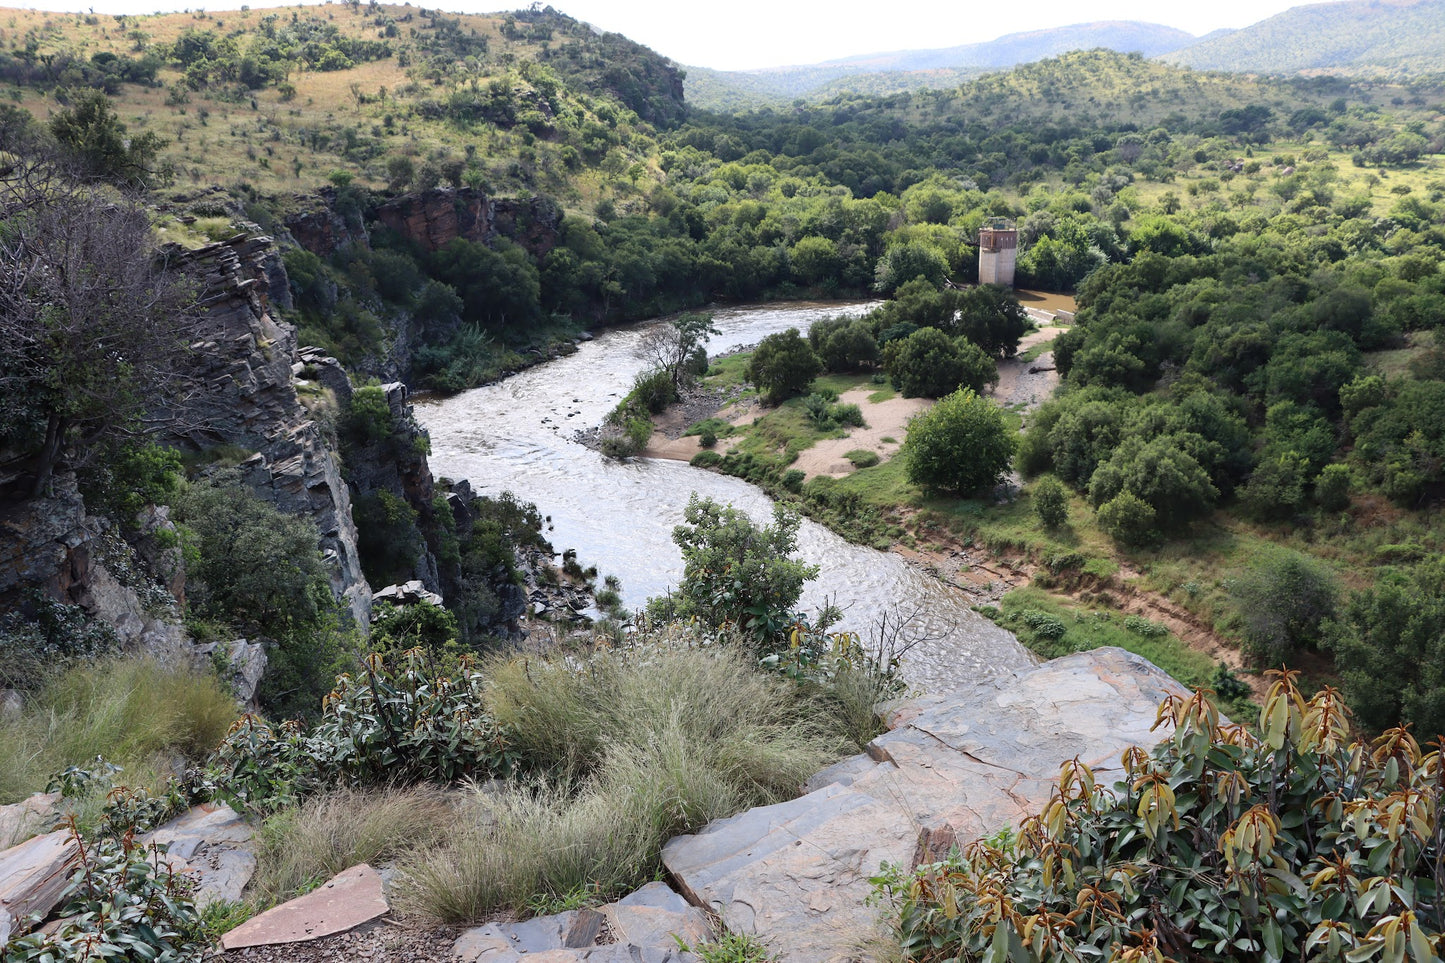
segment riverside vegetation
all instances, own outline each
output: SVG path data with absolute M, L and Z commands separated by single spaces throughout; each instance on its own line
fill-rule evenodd
M 190 586 L 183 613 L 192 639 L 266 638 L 274 661 L 259 694 L 266 714 L 234 728 L 209 771 L 202 766 L 236 710 L 214 678 L 124 657 L 107 625 L 26 586 L 4 597 L 0 668 L 22 705 L 0 717 L 0 786 L 6 802 L 57 780 L 83 831 L 104 836 L 78 903 L 109 936 L 146 939 L 133 914 L 157 908 L 147 952 L 184 954 L 197 936 L 195 913 L 129 841 L 128 829 L 216 791 L 270 814 L 265 899 L 281 898 L 350 856 L 384 853 L 410 867 L 411 904 L 446 917 L 574 898 L 595 877 L 619 888 L 652 872 L 663 835 L 796 788 L 798 774 L 866 738 L 888 668 L 781 606 L 730 608 L 718 584 L 659 605 L 744 626 L 654 627 L 616 648 L 508 662 L 485 625 L 519 575 L 517 545 L 540 544 L 545 519 L 517 498 L 487 502 L 470 534 L 452 530 L 446 493 L 419 505 L 384 487 L 355 491 L 366 573 L 390 581 L 423 543 L 457 580 L 419 655 L 415 625 L 383 622 L 371 660 L 328 583 L 311 520 L 255 503 L 235 474 L 252 452 L 220 444 L 181 457 L 155 443 L 152 401 L 175 389 L 166 360 L 192 357 L 195 282 L 178 269 L 184 251 L 247 232 L 280 237 L 270 309 L 365 382 L 347 404 L 314 387 L 307 399 L 350 475 L 380 453 L 395 463 L 424 454 L 425 439 L 392 417 L 380 380 L 455 391 L 562 350 L 584 329 L 728 299 L 884 295 L 876 313 L 782 338 L 757 358 L 716 363 L 720 380 L 752 378 L 779 405 L 742 440 L 718 421 L 698 428 L 736 451 L 704 453 L 858 539 L 884 546 L 964 543 L 1033 568 L 1036 585 L 1002 600 L 999 617 L 1040 650 L 1062 652 L 1117 638 L 1164 659 L 1160 626 L 1110 607 L 1124 591 L 1151 591 L 1239 645 L 1258 667 L 1290 662 L 1339 681 L 1367 734 L 1410 722 L 1421 743 L 1445 727 L 1441 471 L 1445 97 L 1437 82 L 1209 75 L 1105 51 L 1075 53 L 937 90 L 727 115 L 689 111 L 676 65 L 616 35 L 599 35 L 548 8 L 492 18 L 353 2 L 312 9 L 110 17 L 12 10 L 0 13 L 1 290 L 0 486 L 20 506 L 74 475 L 85 510 L 108 521 L 118 559 L 175 550 Z M 977 413 L 997 459 L 972 479 L 913 470 L 925 436 L 903 440 L 909 455 L 812 482 L 788 467 L 800 444 L 867 419 L 835 395 L 860 386 L 940 396 Z M 1078 322 L 1051 345 L 1063 390 L 1034 413 L 987 410 L 988 361 L 1013 354 L 1025 322 L 1003 292 L 948 287 L 975 281 L 977 227 L 994 215 L 1018 221 L 1022 283 L 1077 293 Z M 321 825 L 374 826 L 399 807 L 424 815 L 445 804 L 490 847 L 443 858 L 421 821 L 322 845 Z M 1313 944 L 1364 958 L 1411 942 L 1431 896 L 1370 895 L 1394 928 Z M 1396 735 L 1367 774 L 1410 811 L 1439 765 Z M 418 783 L 501 775 L 509 788 L 462 801 L 427 790 L 353 794 L 402 757 Z M 629 842 L 557 867 L 546 852 L 517 853 L 515 879 L 481 854 L 527 850 L 544 828 L 568 838 Z M 1413 872 L 1398 832 L 1384 845 L 1360 822 L 1372 878 Z M 139 561 L 126 576 L 160 612 L 168 573 Z M 180 526 L 154 546 L 137 522 L 145 506 L 167 505 Z M 721 507 L 696 512 L 691 537 L 731 539 L 734 519 Z M 698 369 L 692 350 L 645 389 L 645 408 Z M 986 493 L 1014 445 L 1022 488 L 1001 502 Z M 362 756 L 338 751 L 342 720 L 370 734 Z M 1170 671 L 1193 684 L 1230 679 L 1182 658 Z M 700 701 L 692 729 L 661 710 L 672 698 Z M 1239 779 L 1260 776 L 1264 749 L 1230 733 L 1251 762 Z M 1305 752 L 1305 728 L 1262 725 Z M 1302 935 L 1258 930 L 1264 951 Z M 622 421 L 635 446 L 649 427 L 637 414 Z M 735 693 L 725 731 L 711 701 Z M 439 242 L 415 224 L 458 222 Z M 58 270 L 78 249 L 95 271 Z M 46 953 L 34 942 L 7 951 L 7 961 Z M 1273 755 L 1292 774 L 1317 763 Z M 787 513 L 772 538 L 784 552 Z
M 695 616 L 690 623 L 643 624 L 625 643 L 564 646 L 547 654 L 440 663 L 421 649 L 368 657 L 360 672 L 338 677 L 314 724 L 270 724 L 251 714 L 234 721 L 214 752 L 207 747 L 236 711 L 210 677 L 128 662 L 125 670 L 77 668 L 53 680 L 25 714 L 3 721 L 6 748 L 52 765 L 78 759 L 98 746 L 128 766 L 180 752 L 198 764 L 147 789 L 113 762 L 65 769 L 56 783 L 72 812 L 73 829 L 98 845 L 72 883 L 71 906 L 110 901 L 100 911 L 6 946 L 7 962 L 73 956 L 102 938 L 143 959 L 190 959 L 208 937 L 360 860 L 396 860 L 403 908 L 443 921 L 475 920 L 500 912 L 524 914 L 561 901 L 619 896 L 658 874 L 661 846 L 670 838 L 751 806 L 790 798 L 809 775 L 846 752 L 857 751 L 878 731 L 874 704 L 902 688 L 886 653 L 788 614 L 811 570 L 787 558 L 789 518 L 760 530 L 729 509 L 701 501 L 693 521 L 674 535 L 684 549 L 748 574 L 722 584 L 698 568 L 678 590 Z M 220 797 L 265 819 L 255 906 L 220 906 L 202 919 L 166 872 L 154 869 L 131 839 L 186 804 Z M 44 767 L 14 773 L 8 792 L 18 794 L 38 787 Z M 743 605 L 760 615 L 741 632 L 734 628 Z M 746 583 L 751 596 L 735 598 L 734 581 Z M 470 786 L 443 794 L 436 786 Z

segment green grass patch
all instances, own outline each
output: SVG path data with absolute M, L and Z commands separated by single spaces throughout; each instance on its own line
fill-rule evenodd
M 726 420 L 716 417 L 708 417 L 692 424 L 684 433 L 685 436 L 701 435 L 709 431 L 719 438 L 729 437 L 737 432 L 737 428 Z
M 741 386 L 749 384 L 746 373 L 752 352 L 745 352 L 714 359 L 710 364 L 705 379 L 705 384 L 710 387 L 726 387 Z
M 1434 331 L 1419 331 L 1406 334 L 1406 347 L 1370 352 L 1365 355 L 1366 364 L 1371 372 L 1389 378 L 1411 377 L 1411 363 L 1436 347 L 1437 341 Z
M 1031 363 L 1035 361 L 1043 354 L 1051 350 L 1054 342 L 1054 338 L 1034 344 L 1017 356 L 1017 360 L 1024 363 Z
M 99 756 L 124 770 L 116 779 L 123 784 L 148 788 L 178 762 L 201 760 L 215 747 L 239 713 L 234 699 L 212 674 L 165 666 L 150 658 L 130 658 L 70 669 L 24 703 L 19 715 L 0 717 L 0 804 L 10 803 L 45 788 L 51 776 L 70 766 L 88 766 Z
M 1008 592 L 1001 601 L 995 621 L 1015 634 L 1030 649 L 1046 659 L 1106 646 L 1117 646 L 1145 657 L 1188 687 L 1208 686 L 1216 664 L 1207 656 L 1191 649 L 1164 627 L 1140 618 L 1105 609 L 1078 609 L 1065 600 L 1034 587 L 1024 587 Z
M 844 454 L 846 459 L 857 469 L 872 467 L 878 465 L 881 461 L 880 457 L 876 452 L 866 449 L 853 449 Z
M 867 399 L 869 403 L 876 404 L 891 400 L 898 397 L 898 393 L 890 387 L 875 390 L 870 393 Z

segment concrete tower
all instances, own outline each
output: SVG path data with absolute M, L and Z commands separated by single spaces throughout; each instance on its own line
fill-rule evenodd
M 1014 223 L 1007 218 L 996 217 L 988 219 L 980 229 L 979 240 L 979 284 L 996 284 L 1011 288 L 1014 284 L 1017 252 L 1017 233 Z

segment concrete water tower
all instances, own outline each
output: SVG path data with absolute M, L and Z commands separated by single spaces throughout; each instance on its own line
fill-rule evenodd
M 1017 251 L 1017 232 L 1013 220 L 1001 217 L 988 218 L 980 229 L 979 238 L 979 284 L 995 284 L 1010 288 L 1014 286 Z

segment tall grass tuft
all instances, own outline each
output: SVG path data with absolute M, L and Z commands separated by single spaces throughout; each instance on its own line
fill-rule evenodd
M 399 899 L 404 908 L 446 921 L 475 919 L 500 911 L 520 913 L 539 895 L 558 897 L 586 886 L 604 895 L 619 894 L 649 879 L 659 868 L 661 847 L 671 837 L 750 807 L 795 796 L 805 779 L 845 750 L 846 743 L 791 682 L 760 671 L 735 647 L 649 643 L 622 650 L 602 650 L 587 658 L 515 659 L 492 667 L 488 710 L 519 739 L 522 754 L 545 762 L 532 784 L 478 789 L 441 847 L 403 862 Z
M 126 770 L 118 780 L 131 785 L 145 771 L 153 778 L 177 756 L 197 760 L 215 747 L 239 713 L 235 700 L 213 675 L 175 666 L 167 666 L 149 657 L 117 659 L 70 669 L 25 703 L 19 715 L 0 719 L 0 805 L 44 789 L 51 776 L 69 766 L 84 766 L 100 756 Z
M 405 789 L 391 788 L 367 791 L 342 789 L 310 798 L 300 806 L 270 816 L 263 827 L 251 893 L 260 908 L 280 902 L 356 864 L 390 860 L 419 847 L 431 845 L 448 833 L 453 819 L 453 806 L 446 793 L 437 787 L 424 785 Z

